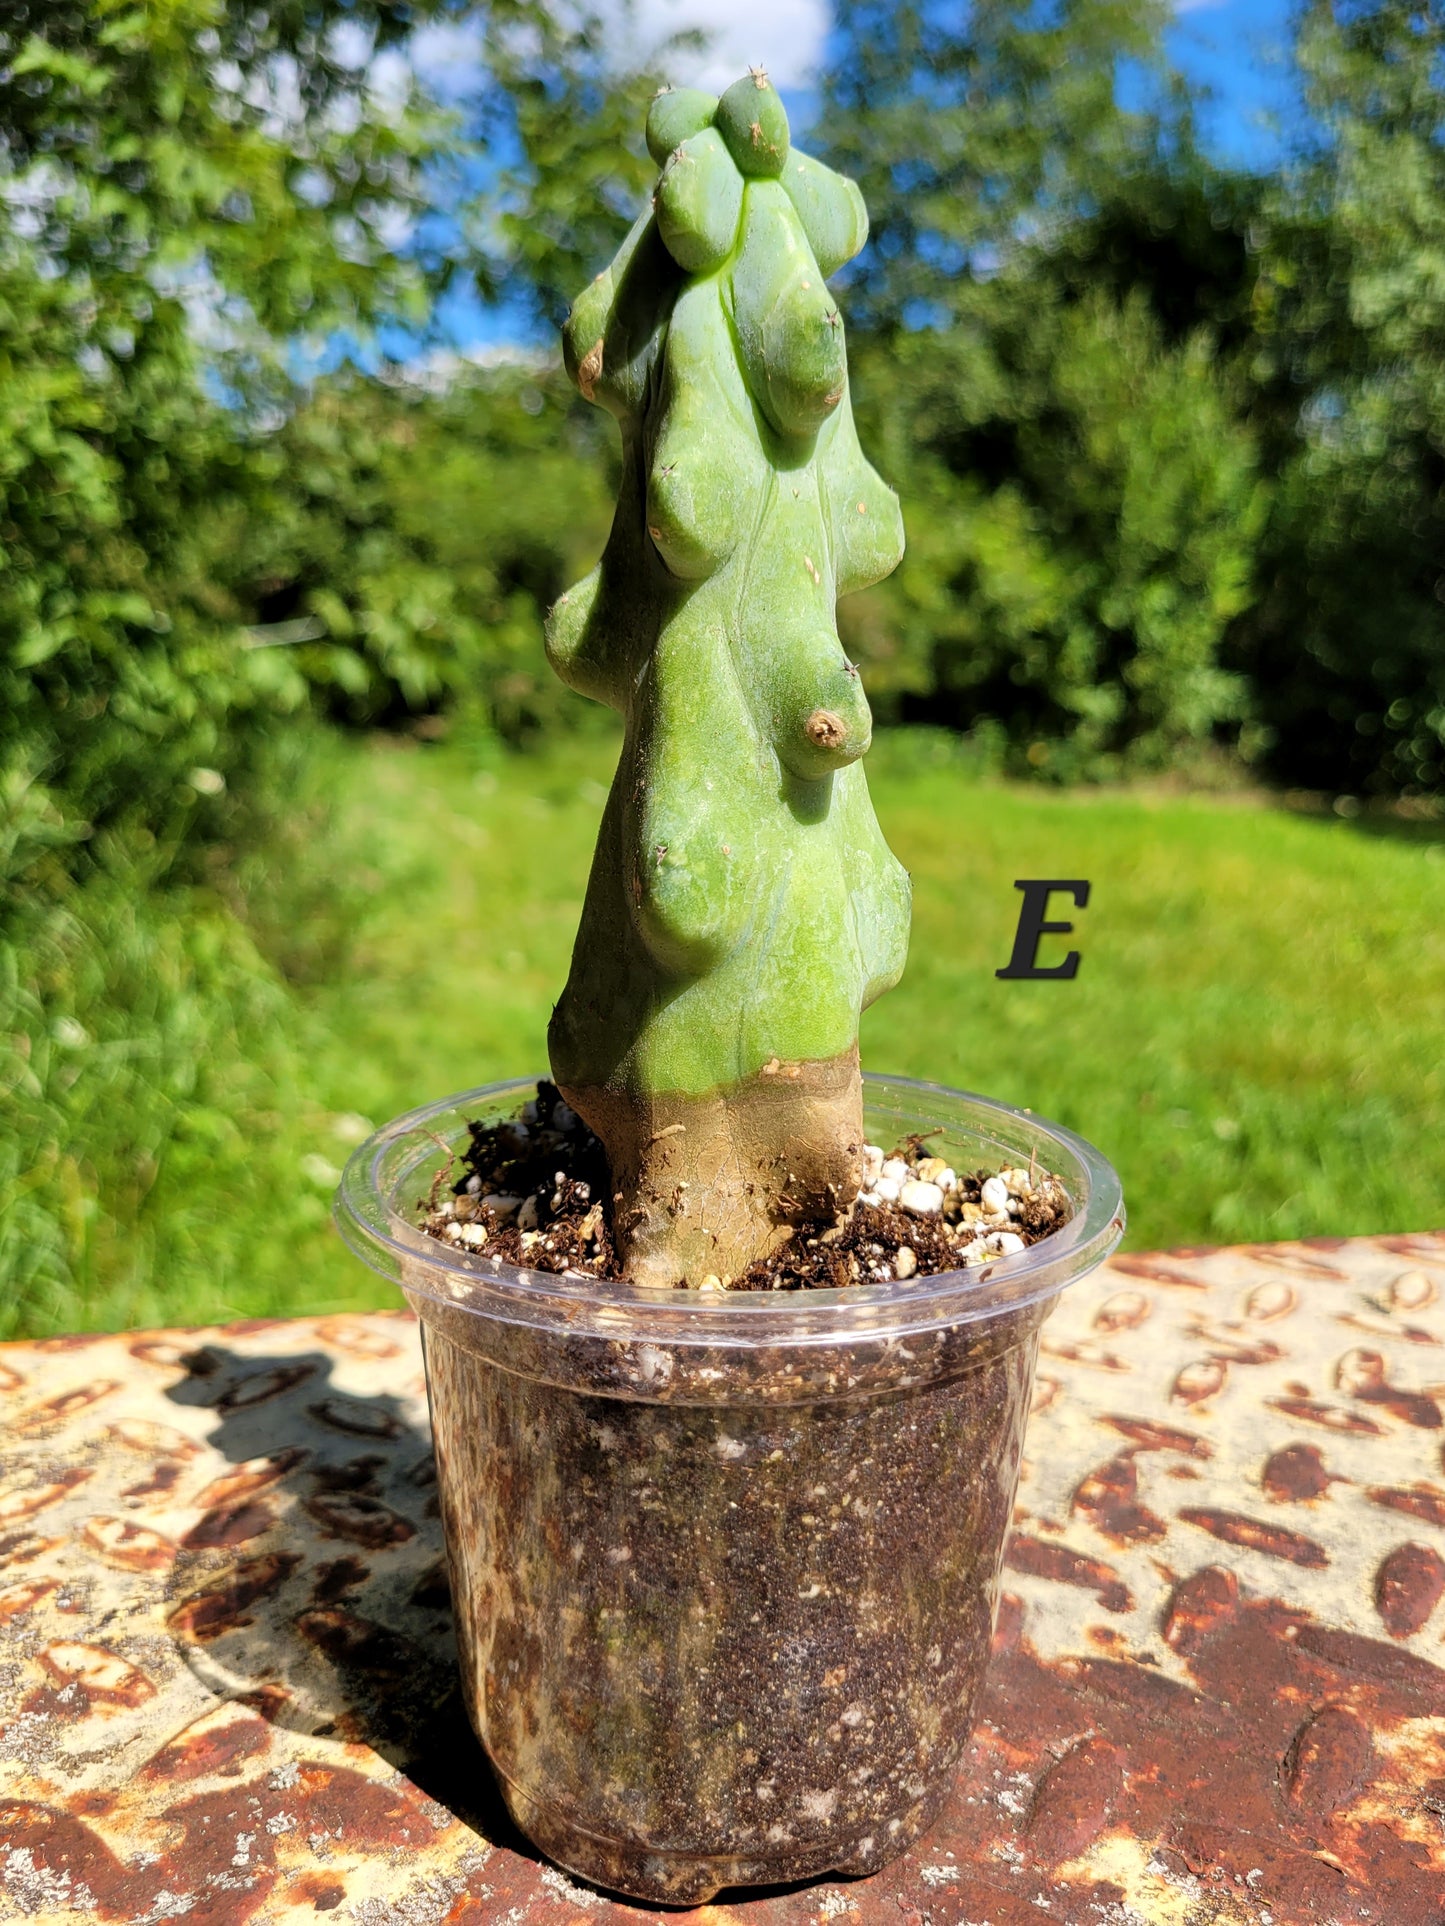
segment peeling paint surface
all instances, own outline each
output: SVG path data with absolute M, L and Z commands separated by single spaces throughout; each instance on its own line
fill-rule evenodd
M 878 1920 L 908 1926 L 1310 1926 L 1329 1921 L 1440 1926 L 1445 1895 L 1445 1234 L 1122 1256 L 1070 1293 L 1046 1329 L 990 1681 L 980 1722 L 943 1821 L 908 1857 L 868 1881 L 833 1880 L 660 1916 L 610 1900 L 537 1859 L 509 1826 L 460 1709 L 417 1328 L 404 1312 L 48 1341 L 0 1348 L 0 1921 L 295 1921 L 327 1914 L 365 1926 L 481 1921 L 569 1926 L 631 1916 L 779 1926 Z

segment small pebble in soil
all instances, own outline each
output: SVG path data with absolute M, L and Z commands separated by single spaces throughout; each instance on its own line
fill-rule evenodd
M 1001 1256 L 1014 1255 L 1026 1248 L 1024 1241 L 1017 1233 L 1009 1231 L 996 1231 L 988 1234 L 984 1241 L 987 1249 Z
M 1073 1208 L 1059 1179 L 1036 1166 L 960 1174 L 916 1136 L 886 1154 L 881 1146 L 864 1145 L 861 1158 L 863 1191 L 838 1221 L 801 1227 L 780 1249 L 734 1278 L 709 1274 L 696 1282 L 699 1294 L 849 1287 L 920 1280 L 1013 1257 L 1067 1223 Z M 428 1196 L 417 1202 L 422 1229 L 465 1254 L 574 1278 L 613 1279 L 621 1274 L 604 1204 L 610 1193 L 603 1146 L 545 1080 L 519 1117 L 498 1124 L 470 1123 L 468 1143 L 437 1173 Z
M 942 1211 L 944 1192 L 935 1182 L 912 1179 L 901 1185 L 898 1201 L 902 1209 L 918 1216 L 932 1216 Z

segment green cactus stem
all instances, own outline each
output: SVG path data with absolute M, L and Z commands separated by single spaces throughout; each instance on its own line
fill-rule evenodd
M 867 218 L 857 186 L 790 147 L 785 108 L 758 68 L 717 99 L 689 90 L 661 93 L 648 116 L 648 146 L 662 169 L 652 201 L 610 264 L 576 302 L 563 334 L 566 366 L 581 393 L 620 422 L 624 471 L 611 535 L 598 568 L 559 600 L 548 621 L 547 654 L 562 680 L 624 716 L 625 742 L 603 819 L 567 984 L 548 1039 L 555 1082 L 603 1141 L 611 1160 L 615 1230 L 630 1278 L 657 1285 L 735 1277 L 802 1223 L 836 1219 L 857 1196 L 863 1135 L 857 1040 L 860 1010 L 899 978 L 907 948 L 909 879 L 882 839 L 860 764 L 872 736 L 869 704 L 836 632 L 836 598 L 888 575 L 903 553 L 898 500 L 861 454 L 850 409 L 843 324 L 825 282 L 866 240 Z

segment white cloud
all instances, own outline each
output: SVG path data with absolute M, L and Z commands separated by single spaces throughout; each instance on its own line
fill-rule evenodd
M 460 23 L 432 23 L 418 29 L 412 34 L 406 55 L 392 49 L 389 58 L 396 62 L 400 71 L 408 63 L 427 86 L 443 101 L 455 102 L 463 100 L 476 86 L 481 77 L 480 26 L 476 21 Z
M 695 31 L 706 36 L 706 46 L 660 61 L 670 82 L 720 91 L 754 65 L 764 65 L 778 87 L 805 88 L 817 75 L 831 21 L 829 0 L 590 0 L 610 26 L 619 66 L 649 63 L 663 44 L 679 34 Z M 460 99 L 479 78 L 478 23 L 474 20 L 458 24 L 432 24 L 418 29 L 410 42 L 409 57 L 419 75 L 444 98 Z
M 332 27 L 329 43 L 330 54 L 341 66 L 360 71 L 371 58 L 374 46 L 374 34 L 355 21 L 341 21 Z
M 706 49 L 666 62 L 669 81 L 720 91 L 754 65 L 764 66 L 778 87 L 804 88 L 816 77 L 830 25 L 830 10 L 825 0 L 635 0 L 631 28 L 635 44 L 648 51 L 677 33 L 697 29 L 709 36 Z
M 423 388 L 436 393 L 443 393 L 468 369 L 486 370 L 508 368 L 541 375 L 553 372 L 560 366 L 560 353 L 552 346 L 541 348 L 524 343 L 496 341 L 473 344 L 464 348 L 439 348 L 430 350 L 382 372 L 381 378 L 393 385 Z

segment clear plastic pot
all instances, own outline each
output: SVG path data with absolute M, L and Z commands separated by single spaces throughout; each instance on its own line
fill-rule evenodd
M 598 1884 L 644 1900 L 697 1903 L 725 1887 L 876 1870 L 932 1823 L 970 1730 L 989 1651 L 1003 1546 L 1017 1482 L 1040 1326 L 1063 1288 L 1107 1257 L 1124 1230 L 1119 1181 L 1109 1164 L 1077 1136 L 1025 1112 L 928 1084 L 872 1077 L 864 1085 L 868 1137 L 887 1148 L 916 1131 L 960 1170 L 1036 1161 L 1062 1179 L 1076 1209 L 1068 1226 L 1021 1254 L 981 1268 L 846 1290 L 707 1296 L 529 1271 L 445 1247 L 416 1229 L 415 1205 L 442 1160 L 438 1142 L 464 1144 L 468 1119 L 515 1116 L 534 1083 L 495 1084 L 401 1116 L 358 1149 L 345 1171 L 336 1208 L 343 1237 L 368 1264 L 399 1283 L 421 1321 L 463 1681 L 470 1714 L 518 1826 L 556 1862 Z

